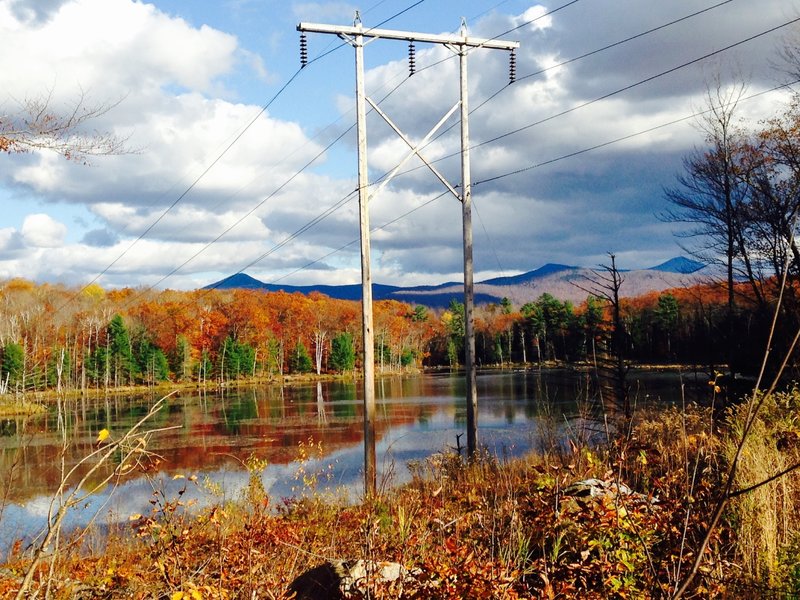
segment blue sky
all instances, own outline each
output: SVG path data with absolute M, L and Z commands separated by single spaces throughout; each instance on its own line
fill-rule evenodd
M 800 38 L 796 23 L 662 76 L 655 76 L 800 17 L 800 2 L 783 0 L 676 0 L 654 3 L 631 0 L 581 0 L 539 4 L 519 1 L 373 0 L 365 3 L 260 1 L 0 0 L 0 115 L 14 116 L 23 100 L 50 95 L 53 108 L 66 111 L 82 93 L 88 105 L 116 104 L 91 126 L 127 138 L 131 154 L 93 158 L 88 167 L 47 152 L 1 156 L 0 167 L 0 279 L 16 277 L 78 285 L 96 280 L 105 287 L 146 286 L 192 289 L 241 271 L 268 282 L 341 284 L 360 282 L 355 184 L 354 107 L 354 58 L 352 49 L 332 35 L 308 34 L 310 66 L 299 72 L 298 21 L 351 25 L 357 8 L 365 26 L 434 33 L 456 33 L 464 16 L 471 36 L 519 41 L 516 83 L 507 86 L 507 53 L 480 49 L 469 57 L 472 152 L 476 278 L 527 272 L 549 262 L 595 267 L 613 250 L 622 268 L 650 267 L 681 253 L 675 225 L 658 220 L 666 207 L 663 188 L 674 184 L 684 156 L 704 143 L 695 120 L 659 127 L 701 110 L 708 83 L 718 78 L 725 86 L 742 77 L 749 85 L 739 113 L 745 126 L 773 116 L 789 98 L 786 91 L 755 95 L 787 81 L 780 67 L 779 48 Z M 370 203 L 373 232 L 373 278 L 380 283 L 409 285 L 461 279 L 461 208 L 428 170 L 410 166 Z M 377 41 L 366 47 L 367 92 L 415 140 L 421 139 L 458 99 L 457 60 L 443 47 L 417 44 L 417 74 L 408 78 L 407 47 L 403 42 Z M 368 117 L 370 181 L 376 180 L 404 158 L 405 145 L 376 115 Z M 454 184 L 459 182 L 457 125 L 432 143 L 425 152 Z M 581 59 L 559 64 L 635 36 L 640 36 Z M 634 137 L 587 152 L 580 151 L 630 135 Z

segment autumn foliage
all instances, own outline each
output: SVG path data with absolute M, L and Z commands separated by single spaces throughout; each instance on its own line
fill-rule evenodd
M 111 528 L 103 545 L 86 544 L 92 533 L 82 532 L 84 546 L 68 544 L 37 573 L 35 590 L 50 578 L 52 597 L 113 598 L 285 598 L 295 576 L 328 560 L 394 561 L 409 573 L 403 580 L 384 583 L 371 581 L 343 598 L 461 599 L 466 598 L 668 598 L 686 575 L 707 523 L 710 502 L 729 458 L 726 446 L 733 438 L 715 427 L 711 410 L 693 407 L 637 414 L 630 435 L 614 444 L 589 447 L 570 435 L 568 446 L 557 446 L 508 463 L 485 454 L 468 466 L 456 454 L 438 454 L 410 464 L 411 482 L 355 504 L 318 485 L 321 474 L 302 469 L 316 445 L 301 443 L 298 448 L 298 481 L 304 489 L 292 499 L 271 497 L 260 479 L 265 463 L 254 455 L 245 461 L 250 480 L 238 496 L 229 497 L 190 474 L 175 476 L 183 485 L 169 496 L 154 479 L 150 513 L 130 515 L 126 524 Z M 735 504 L 703 553 L 702 568 L 687 597 L 756 597 L 764 590 L 788 590 L 799 582 L 796 549 L 796 521 L 785 521 L 777 532 L 780 551 L 767 560 L 764 553 L 756 554 L 750 537 L 767 535 L 757 518 L 767 505 L 754 509 L 744 500 Z M 29 561 L 18 544 L 0 572 L 0 597 L 13 597 Z M 776 428 L 773 421 L 783 408 L 797 404 L 798 393 L 779 397 L 764 415 L 762 437 L 789 436 L 798 429 L 786 419 Z M 592 495 L 574 491 L 574 482 L 592 478 L 606 482 L 611 491 L 625 482 L 638 491 Z M 800 483 L 796 475 L 763 491 L 766 498 L 782 497 Z M 798 460 L 797 446 L 780 450 L 786 461 Z M 741 415 L 732 409 L 724 421 L 734 428 Z M 761 476 L 744 472 L 742 486 Z M 202 501 L 186 500 L 189 487 Z M 749 537 L 739 537 L 745 525 Z M 794 516 L 800 503 L 789 507 Z M 759 568 L 744 568 L 753 561 Z
M 9 391 L 74 390 L 186 382 L 204 385 L 251 379 L 273 379 L 304 372 L 319 375 L 357 372 L 361 367 L 360 303 L 321 295 L 247 290 L 139 291 L 129 288 L 106 291 L 95 283 L 79 290 L 15 279 L 0 283 L 0 374 Z M 578 307 L 547 294 L 518 308 L 506 301 L 475 307 L 477 365 L 487 366 L 545 362 L 594 363 L 600 342 L 610 331 L 610 307 L 605 300 L 591 296 Z M 710 284 L 622 299 L 620 308 L 624 331 L 622 348 L 626 362 L 699 364 L 708 367 L 725 362 L 731 353 L 716 342 L 729 325 L 723 286 Z M 445 311 L 389 300 L 375 301 L 375 360 L 379 373 L 442 366 L 456 367 L 463 362 L 464 306 L 456 300 Z M 738 337 L 734 342 L 739 372 L 757 363 L 769 314 L 744 308 L 736 312 Z M 736 291 L 745 306 L 750 289 L 742 283 Z

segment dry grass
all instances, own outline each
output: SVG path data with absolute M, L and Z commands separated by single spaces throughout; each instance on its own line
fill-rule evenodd
M 305 570 L 335 559 L 396 561 L 416 574 L 401 586 L 370 584 L 370 598 L 630 598 L 668 597 L 688 571 L 726 464 L 724 456 L 736 435 L 737 411 L 731 413 L 732 430 L 716 429 L 706 408 L 692 407 L 637 414 L 630 435 L 605 455 L 574 438 L 572 444 L 547 447 L 524 458 L 506 461 L 484 455 L 468 466 L 455 454 L 445 453 L 411 464 L 412 481 L 355 505 L 316 488 L 321 474 L 299 473 L 304 492 L 292 501 L 269 497 L 259 476 L 264 463 L 253 456 L 244 463 L 251 473 L 248 486 L 236 501 L 226 501 L 198 481 L 186 480 L 186 486 L 196 486 L 209 496 L 211 506 L 198 511 L 155 489 L 152 513 L 135 518 L 128 528 L 111 532 L 105 545 L 60 554 L 52 569 L 51 598 L 151 598 L 198 594 L 203 598 L 282 598 L 291 581 Z M 753 582 L 788 588 L 798 575 L 797 474 L 741 497 L 713 539 L 690 598 L 720 595 L 732 590 L 731 582 Z M 764 408 L 762 422 L 744 456 L 740 486 L 759 481 L 798 457 L 795 433 L 798 394 L 778 395 Z M 564 494 L 568 484 L 590 477 L 621 480 L 643 494 L 629 496 L 582 498 Z M 0 571 L 0 597 L 12 597 L 31 559 L 18 553 Z M 300 460 L 318 450 L 307 442 L 297 449 Z M 48 577 L 41 571 L 32 588 L 42 582 Z
M 771 586 L 798 585 L 797 568 L 800 563 L 797 542 L 800 537 L 800 471 L 795 471 L 735 499 L 731 507 L 731 519 L 737 530 L 736 545 L 744 572 L 755 580 Z M 800 462 L 800 391 L 796 388 L 784 393 L 775 393 L 764 399 L 758 416 L 745 443 L 740 459 L 735 483 L 739 490 L 762 482 Z M 743 405 L 729 412 L 730 434 L 726 439 L 725 455 L 729 461 L 736 452 L 736 443 L 741 437 L 747 405 Z

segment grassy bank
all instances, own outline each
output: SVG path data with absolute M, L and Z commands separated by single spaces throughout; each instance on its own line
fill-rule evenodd
M 297 476 L 304 493 L 294 499 L 272 498 L 265 492 L 260 477 L 264 464 L 254 456 L 246 463 L 252 476 L 241 497 L 222 500 L 219 489 L 187 476 L 185 487 L 196 487 L 211 500 L 206 508 L 189 510 L 180 493 L 168 498 L 157 487 L 151 495 L 152 514 L 131 516 L 127 525 L 102 532 L 82 532 L 48 549 L 36 567 L 30 590 L 65 598 L 281 598 L 292 580 L 307 569 L 335 559 L 391 561 L 404 565 L 413 574 L 403 582 L 369 584 L 371 598 L 629 598 L 670 597 L 691 571 L 698 551 L 702 558 L 687 597 L 761 597 L 770 589 L 800 594 L 800 476 L 790 468 L 800 461 L 800 393 L 795 391 L 766 398 L 744 450 L 734 489 L 745 492 L 730 497 L 723 518 L 705 545 L 701 543 L 733 457 L 749 404 L 728 411 L 723 419 L 697 407 L 636 414 L 629 433 L 610 444 L 590 447 L 574 436 L 566 447 L 553 445 L 511 462 L 484 455 L 468 466 L 457 455 L 441 454 L 411 465 L 412 481 L 355 504 L 317 487 L 321 474 L 300 471 Z M 32 558 L 18 545 L 0 570 L 0 597 L 15 597 Z M 595 497 L 574 483 L 592 478 L 602 481 Z M 747 492 L 750 487 L 788 469 L 788 473 Z

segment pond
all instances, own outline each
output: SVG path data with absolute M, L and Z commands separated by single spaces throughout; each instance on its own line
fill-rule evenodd
M 319 487 L 358 497 L 363 487 L 363 454 L 362 392 L 360 382 L 339 380 L 289 386 L 240 387 L 213 393 L 186 392 L 174 394 L 146 427 L 165 430 L 153 435 L 147 448 L 163 459 L 150 473 L 135 473 L 117 485 L 100 488 L 79 507 L 69 511 L 64 529 L 86 526 L 96 513 L 99 526 L 126 523 L 132 514 L 149 514 L 154 490 L 174 498 L 190 477 L 197 477 L 183 498 L 202 504 L 240 497 L 249 477 L 243 463 L 251 456 L 267 462 L 261 476 L 266 492 L 275 500 L 309 493 L 309 475 Z M 0 518 L 0 552 L 5 553 L 16 539 L 28 540 L 45 525 L 51 498 L 62 477 L 62 468 L 69 469 L 94 449 L 99 430 L 106 428 L 118 437 L 145 415 L 157 396 L 141 395 L 70 401 L 60 415 L 54 410 L 34 421 L 0 420 L 0 490 L 6 497 Z M 586 374 L 563 370 L 482 371 L 477 378 L 479 444 L 492 454 L 501 457 L 520 455 L 550 440 L 573 434 L 585 423 L 588 381 Z M 449 373 L 380 378 L 376 383 L 376 446 L 379 484 L 394 485 L 409 479 L 408 462 L 465 445 L 466 420 L 464 375 Z M 676 373 L 639 372 L 629 376 L 634 394 L 639 401 L 672 403 L 680 398 L 680 379 Z

